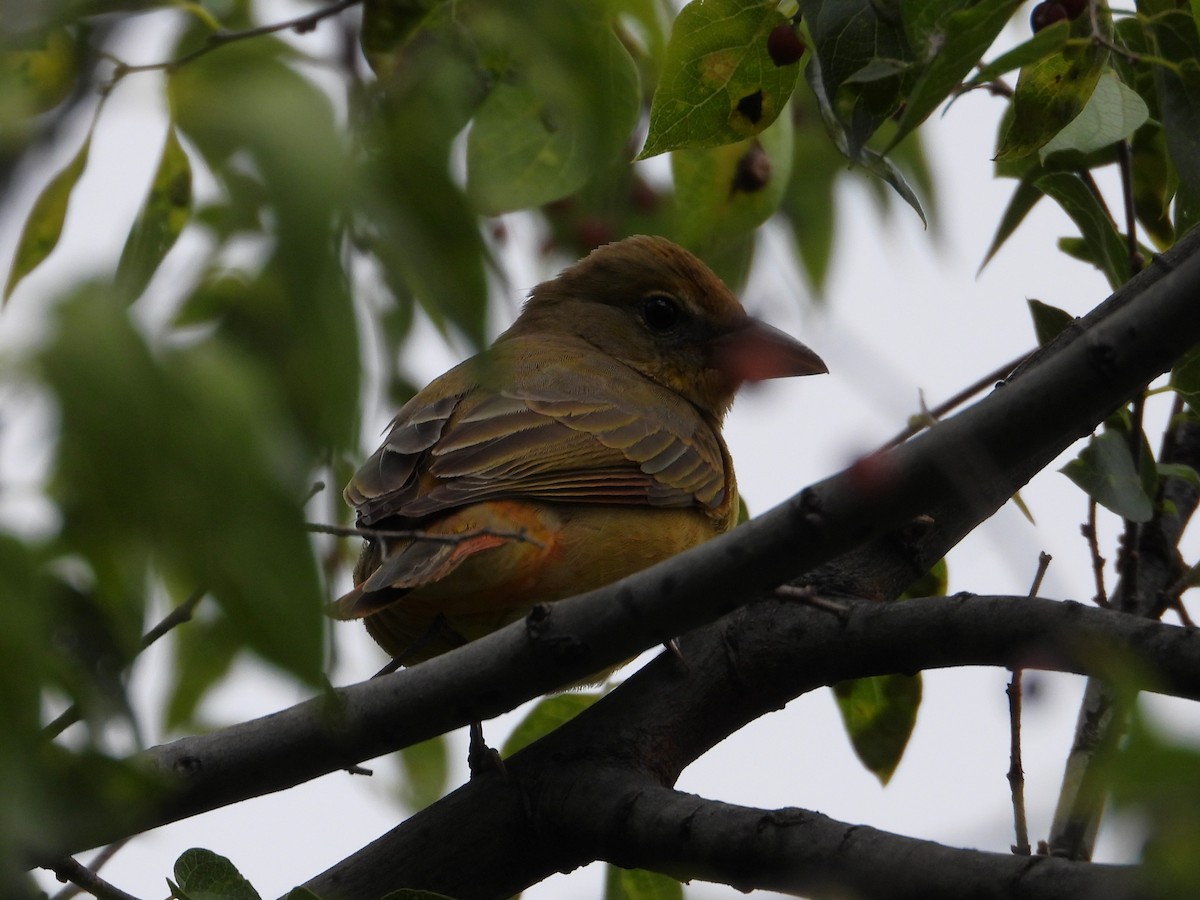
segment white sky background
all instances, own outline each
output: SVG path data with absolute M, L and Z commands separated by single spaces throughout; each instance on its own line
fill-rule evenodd
M 1049 201 L 1042 202 L 981 276 L 975 275 L 1014 183 L 992 179 L 991 155 L 1002 102 L 978 91 L 922 128 L 941 193 L 931 231 L 899 203 L 886 221 L 863 186 L 841 183 L 836 252 L 822 308 L 816 308 L 790 257 L 790 238 L 773 230 L 764 234 L 758 269 L 743 297 L 748 308 L 800 337 L 826 359 L 831 375 L 765 384 L 743 393 L 725 429 L 751 513 L 760 513 L 890 438 L 917 409 L 920 388 L 931 406 L 1032 346 L 1033 332 L 1024 301 L 1033 296 L 1081 315 L 1109 293 L 1101 274 L 1058 253 L 1055 241 L 1075 228 Z M 886 789 L 864 770 L 852 753 L 828 691 L 818 691 L 740 731 L 682 774 L 678 788 L 713 798 L 760 807 L 799 806 L 911 836 L 1004 852 L 1013 840 L 1008 782 L 1007 672 L 990 668 L 925 673 L 925 698 L 907 754 Z M 396 778 L 390 761 L 378 760 L 372 780 L 338 772 L 284 793 L 251 801 L 162 828 L 134 840 L 103 870 L 106 878 L 140 898 L 162 897 L 174 858 L 191 846 L 205 847 L 230 857 L 264 897 L 277 896 L 369 842 L 403 818 L 390 793 Z M 28 344 L 49 301 L 80 274 L 111 272 L 155 166 L 165 125 L 159 75 L 126 78 L 105 109 L 59 250 L 19 288 L 0 319 L 0 352 Z M 1022 492 L 1039 524 L 1032 527 L 1010 503 L 950 554 L 950 591 L 1026 593 L 1042 549 L 1055 556 L 1041 594 L 1087 601 L 1094 592 L 1086 546 L 1078 531 L 1086 510 L 1083 495 L 1056 471 L 1060 460 Z M 1072 734 L 1082 678 L 1032 674 L 1040 689 L 1027 699 L 1023 733 L 1031 839 L 1045 838 Z M 28 449 L 54 427 L 25 397 L 0 393 L 1 524 L 22 528 L 48 520 L 31 492 L 48 461 Z M 259 665 L 247 661 L 203 709 L 207 719 L 224 724 L 262 715 L 305 699 L 300 690 Z M 62 155 L 22 175 L 16 204 L 0 211 L 0 261 L 7 267 L 24 217 L 37 192 L 76 149 L 88 123 L 80 120 Z M 342 660 L 333 682 L 344 685 L 367 677 L 383 663 L 382 654 L 357 626 L 338 625 Z M 569 876 L 555 876 L 525 893 L 535 899 L 602 896 L 600 864 Z M 148 722 L 155 721 L 167 675 L 160 647 L 138 662 L 133 679 Z M 1137 830 L 1123 826 L 1102 829 L 1098 858 L 1113 862 L 1137 858 Z M 427 380 L 457 360 L 428 334 L 409 365 Z M 184 248 L 167 259 L 158 290 L 191 272 Z M 528 287 L 550 273 L 513 269 L 512 307 Z M 1197 718 L 1185 704 L 1150 699 L 1153 709 L 1172 711 L 1181 728 Z M 455 735 L 452 788 L 465 780 L 465 735 Z M 743 896 L 730 888 L 696 883 L 687 892 L 694 899 Z M 521 710 L 485 725 L 489 742 L 499 745 Z M 1156 447 L 1168 399 L 1155 400 L 1147 436 Z M 1101 549 L 1113 557 L 1118 524 L 1103 512 Z M 370 410 L 364 428 L 376 435 L 392 411 Z M 320 48 L 332 30 L 327 25 L 303 39 L 305 48 Z M 527 220 L 508 218 L 516 242 L 530 231 Z M 266 22 L 293 14 L 282 4 L 263 13 Z M 1120 195 L 1108 173 L 1101 181 L 1112 204 Z M 147 61 L 137 47 L 127 47 L 129 62 Z

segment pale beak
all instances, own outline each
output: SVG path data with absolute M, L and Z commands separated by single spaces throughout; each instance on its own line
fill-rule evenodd
M 784 332 L 762 321 L 747 316 L 744 324 L 714 340 L 711 345 L 712 363 L 720 371 L 737 382 L 754 382 L 767 379 L 828 373 L 828 367 L 814 351 Z

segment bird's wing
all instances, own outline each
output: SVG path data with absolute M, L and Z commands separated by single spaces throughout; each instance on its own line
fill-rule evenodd
M 727 492 L 727 455 L 714 427 L 689 402 L 610 359 L 582 353 L 529 354 L 507 346 L 504 354 L 487 365 L 505 371 L 505 377 L 476 377 L 469 362 L 433 383 L 400 411 L 382 447 L 365 463 L 345 491 L 366 525 L 394 516 L 415 519 L 484 500 L 509 499 L 596 503 L 641 503 L 669 507 L 695 506 L 715 510 L 723 505 Z

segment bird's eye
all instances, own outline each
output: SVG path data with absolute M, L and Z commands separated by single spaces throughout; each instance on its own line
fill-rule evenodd
M 647 327 L 653 331 L 660 333 L 665 333 L 673 329 L 679 322 L 682 317 L 682 313 L 678 303 L 673 297 L 665 294 L 651 294 L 643 298 L 641 305 L 641 315 Z

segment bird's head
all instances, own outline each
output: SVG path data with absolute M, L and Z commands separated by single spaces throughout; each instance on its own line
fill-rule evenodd
M 824 363 L 813 351 L 781 331 L 748 315 L 727 286 L 696 256 L 663 237 L 637 236 L 601 247 L 554 279 L 537 286 L 509 335 L 538 333 L 565 334 L 577 337 L 677 393 L 720 420 L 727 411 L 737 390 L 744 382 L 828 372 Z

